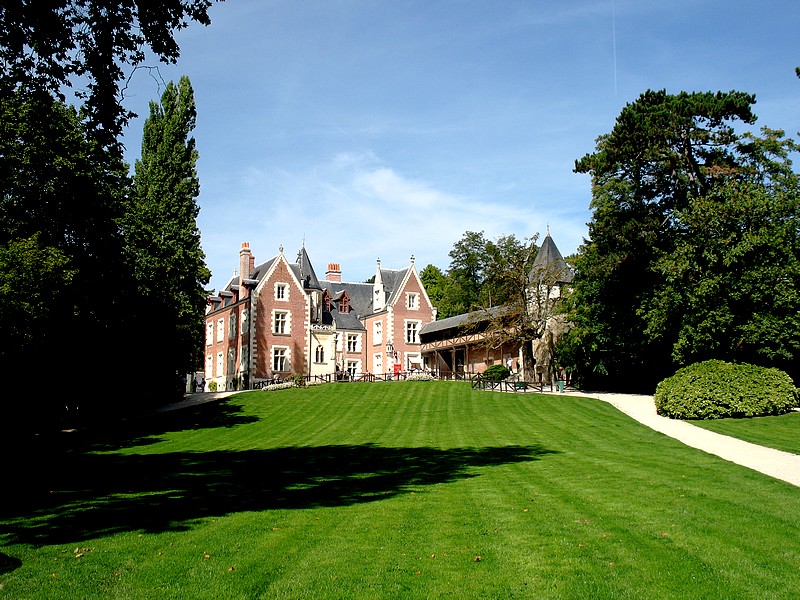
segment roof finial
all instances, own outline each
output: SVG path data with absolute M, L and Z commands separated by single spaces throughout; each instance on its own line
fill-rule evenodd
M 411 264 L 412 265 L 414 265 L 415 261 L 415 256 L 412 254 L 410 258 Z
M 279 250 L 280 254 L 283 254 L 284 250 L 284 248 L 282 244 L 279 245 Z

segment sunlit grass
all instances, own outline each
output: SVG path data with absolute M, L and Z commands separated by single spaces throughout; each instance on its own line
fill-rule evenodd
M 121 431 L 70 440 L 71 451 L 55 446 L 20 462 L 5 482 L 15 495 L 3 497 L 0 597 L 32 598 L 572 598 L 797 598 L 800 576 L 800 489 L 687 447 L 631 420 L 606 403 L 582 398 L 478 392 L 459 382 L 387 382 L 368 384 L 334 384 L 303 390 L 246 393 L 192 410 L 169 413 Z M 25 483 L 32 473 L 39 485 Z
M 783 415 L 736 419 L 731 418 L 708 420 L 694 420 L 690 422 L 700 427 L 722 434 L 734 437 L 753 443 L 800 455 L 800 412 L 792 412 Z

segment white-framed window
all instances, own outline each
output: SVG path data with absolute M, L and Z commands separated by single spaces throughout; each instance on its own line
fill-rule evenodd
M 224 374 L 223 370 L 224 364 L 224 355 L 222 352 L 218 352 L 216 358 L 216 376 L 219 377 Z
M 227 369 L 226 373 L 230 375 L 230 374 L 234 373 L 236 364 L 236 349 L 232 347 L 228 349 Z
M 325 356 L 324 347 L 321 345 L 317 345 L 315 353 L 315 362 L 318 363 L 324 363 L 325 361 Z
M 380 345 L 384 342 L 382 341 L 383 335 L 382 321 L 378 320 L 373 323 L 373 345 Z
M 275 299 L 284 301 L 288 300 L 289 291 L 289 287 L 287 283 L 279 282 L 275 282 Z
M 419 294 L 414 292 L 408 292 L 407 295 L 407 308 L 411 310 L 418 310 L 419 306 Z
M 217 322 L 217 342 L 222 342 L 224 339 L 225 325 L 224 318 L 219 318 Z
M 206 355 L 205 368 L 205 379 L 209 379 L 213 378 L 213 355 L 210 353 Z
M 287 311 L 277 311 L 273 311 L 273 333 L 280 335 L 288 335 L 290 332 L 290 313 Z
M 229 333 L 228 335 L 229 339 L 235 338 L 237 334 L 237 317 L 236 313 L 231 313 L 229 317 Z
M 377 353 L 373 355 L 373 373 L 379 374 L 383 373 L 383 353 Z
M 241 326 L 241 333 L 244 334 L 248 333 L 249 329 L 249 310 L 245 308 L 242 312 L 241 321 L 240 320 Z
M 249 348 L 247 344 L 242 344 L 240 354 L 241 359 L 240 362 L 240 371 L 244 372 L 248 371 L 249 363 Z
M 348 333 L 347 336 L 347 352 L 352 353 L 358 352 L 358 338 L 359 338 L 358 334 Z
M 210 320 L 206 322 L 206 345 L 210 347 L 213 343 L 213 338 L 214 334 L 213 329 L 213 322 Z
M 406 370 L 416 370 L 422 368 L 422 362 L 421 357 L 419 353 L 406 353 L 405 357 L 406 365 Z
M 288 348 L 277 346 L 272 347 L 272 368 L 273 372 L 283 372 L 288 371 Z
M 345 370 L 351 378 L 354 378 L 357 374 L 359 370 L 359 362 L 361 361 L 349 359 L 346 362 Z
M 407 320 L 405 323 L 405 339 L 406 343 L 413 344 L 419 343 L 419 331 L 421 327 L 421 321 L 411 320 Z

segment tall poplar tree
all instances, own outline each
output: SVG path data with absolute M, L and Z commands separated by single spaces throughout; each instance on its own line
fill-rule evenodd
M 128 209 L 123 221 L 129 259 L 138 289 L 138 342 L 150 350 L 144 355 L 158 358 L 148 363 L 148 371 L 157 370 L 160 389 L 177 389 L 171 383 L 179 381 L 180 376 L 199 368 L 202 348 L 204 311 L 206 299 L 205 285 L 209 282 L 210 276 L 200 242 L 200 234 L 196 221 L 199 211 L 197 200 L 200 188 L 196 168 L 198 156 L 195 140 L 191 135 L 196 123 L 196 111 L 193 90 L 188 77 L 183 76 L 176 86 L 172 81 L 167 85 L 159 103 L 150 102 L 150 115 L 144 125 L 141 159 L 136 161 L 133 188 Z

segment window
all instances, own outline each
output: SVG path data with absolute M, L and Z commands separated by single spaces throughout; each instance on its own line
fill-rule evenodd
M 205 379 L 209 379 L 213 378 L 213 354 L 206 354 L 205 373 Z
M 235 348 L 229 348 L 228 353 L 227 369 L 226 373 L 229 375 L 234 373 L 235 369 L 236 361 L 236 352 Z
M 318 363 L 324 363 L 324 348 L 321 344 L 316 347 L 315 358 L 315 362 Z
M 235 338 L 237 334 L 237 316 L 234 312 L 229 317 L 229 333 L 228 335 L 229 339 Z
M 413 310 L 417 310 L 419 307 L 419 293 L 407 293 L 407 308 Z
M 422 360 L 419 353 L 407 353 L 405 359 L 406 357 L 406 369 L 411 371 L 418 370 L 422 370 Z
M 225 332 L 224 326 L 225 328 L 224 318 L 220 318 L 217 323 L 217 342 L 222 342 L 224 339 L 224 330 Z
M 419 343 L 418 335 L 420 323 L 419 321 L 406 321 L 406 337 L 405 341 L 410 344 L 414 344 Z
M 378 345 L 382 344 L 382 321 L 375 321 L 373 325 L 373 344 Z
M 223 352 L 218 352 L 216 359 L 216 376 L 219 377 L 223 375 L 224 357 Z
M 209 320 L 206 324 L 206 345 L 210 347 L 213 343 L 213 322 Z
M 338 312 L 343 313 L 349 313 L 349 298 L 346 293 L 343 293 L 339 300 Z
M 247 309 L 242 311 L 241 324 L 241 333 L 244 334 L 248 333 L 249 327 L 248 318 L 249 314 Z
M 331 311 L 331 297 L 328 291 L 326 289 L 323 295 L 323 309 L 326 313 Z
M 358 334 L 347 334 L 347 352 L 354 353 L 358 351 Z
M 280 335 L 289 334 L 288 319 L 288 313 L 284 311 L 274 311 L 274 324 L 273 333 Z
M 278 372 L 287 371 L 287 348 L 281 347 L 273 347 L 273 357 L 272 363 L 274 372 Z
M 288 288 L 287 284 L 283 283 L 275 283 L 275 298 L 278 300 L 288 300 Z
M 347 360 L 346 365 L 346 371 L 351 378 L 355 378 L 358 371 L 358 362 L 360 361 L 354 360 Z
M 244 372 L 248 371 L 249 363 L 249 353 L 247 344 L 243 344 L 241 347 L 240 357 L 241 355 L 240 366 L 240 371 Z
M 373 357 L 373 373 L 378 374 L 383 373 L 383 353 L 376 353 Z

